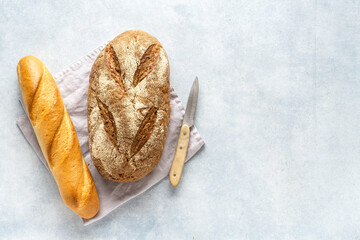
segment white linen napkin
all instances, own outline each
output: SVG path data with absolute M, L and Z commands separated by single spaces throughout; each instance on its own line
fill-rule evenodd
M 91 172 L 99 195 L 100 203 L 100 209 L 97 215 L 91 219 L 83 219 L 84 225 L 92 223 L 102 218 L 127 201 L 141 194 L 167 176 L 169 172 L 175 152 L 178 136 L 185 111 L 183 106 L 178 96 L 173 88 L 171 88 L 170 97 L 170 103 L 172 106 L 170 114 L 170 122 L 166 142 L 161 159 L 155 169 L 145 177 L 138 181 L 130 183 L 118 183 L 107 180 L 102 177 L 94 166 L 91 159 L 89 149 L 87 122 L 87 97 L 90 71 L 93 63 L 100 52 L 106 44 L 104 44 L 88 54 L 59 73 L 53 75 L 63 98 L 64 103 L 69 113 L 77 133 L 82 152 Z M 46 161 L 39 146 L 34 132 L 27 116 L 25 114 L 16 121 L 18 126 L 42 162 L 48 168 Z M 191 131 L 189 147 L 186 161 L 190 159 L 204 144 L 203 140 L 195 127 L 191 127 Z M 21 95 L 20 102 L 22 102 Z

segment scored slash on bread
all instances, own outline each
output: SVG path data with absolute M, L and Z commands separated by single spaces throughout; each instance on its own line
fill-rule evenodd
M 134 156 L 135 154 L 139 152 L 142 147 L 143 147 L 150 137 L 155 126 L 155 122 L 157 117 L 157 110 L 153 105 L 147 113 L 142 122 L 134 139 L 130 149 L 131 155 L 130 157 Z
M 117 56 L 116 58 L 116 54 L 111 44 L 110 44 L 106 46 L 105 55 L 105 63 L 109 73 L 110 73 L 110 76 L 115 80 L 118 85 L 119 83 L 120 88 L 125 91 L 123 80 L 121 74 L 120 66 Z
M 157 39 L 147 33 L 137 30 L 122 33 L 109 43 L 101 52 L 93 65 L 90 77 L 88 100 L 88 122 L 90 151 L 94 164 L 102 176 L 110 180 L 122 182 L 136 181 L 150 173 L 157 164 L 161 157 L 166 138 L 170 116 L 170 97 L 169 62 L 165 51 Z
M 133 80 L 133 87 L 136 87 L 140 81 L 141 81 L 146 77 L 147 77 L 149 73 L 153 70 L 158 59 L 160 50 L 160 46 L 157 44 L 151 44 L 147 49 L 143 55 L 140 61 L 140 63 L 138 67 L 135 72 Z

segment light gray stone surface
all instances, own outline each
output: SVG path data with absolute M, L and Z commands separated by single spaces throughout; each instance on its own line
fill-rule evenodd
M 360 2 L 347 0 L 327 1 L 323 0 L 229 1 L 162 1 L 0 1 L 0 108 L 3 112 L 0 116 L 0 239 L 7 239 L 274 239 L 358 239 L 360 235 L 360 126 Z M 199 76 L 200 90 L 198 108 L 195 123 L 207 145 L 187 164 L 181 184 L 174 190 L 166 179 L 138 197 L 124 205 L 102 220 L 86 227 L 62 202 L 55 183 L 17 128 L 14 121 L 24 113 L 18 101 L 19 92 L 16 73 L 16 64 L 21 57 L 31 54 L 40 58 L 54 74 L 123 31 L 133 28 L 145 30 L 156 36 L 167 50 L 170 59 L 172 84 L 185 104 L 194 76 Z

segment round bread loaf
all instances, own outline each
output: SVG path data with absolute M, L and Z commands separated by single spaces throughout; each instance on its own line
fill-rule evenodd
M 137 30 L 131 30 L 121 34 L 111 41 L 100 53 L 93 65 L 90 76 L 90 81 L 88 93 L 88 123 L 90 152 L 94 164 L 101 175 L 107 179 L 119 182 L 126 182 L 137 181 L 151 172 L 159 162 L 164 147 L 167 134 L 170 116 L 170 73 L 168 57 L 163 47 L 156 38 L 145 32 Z

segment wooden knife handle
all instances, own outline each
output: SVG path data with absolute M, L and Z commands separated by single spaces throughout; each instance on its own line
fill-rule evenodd
M 169 177 L 172 186 L 176 187 L 180 181 L 187 153 L 189 143 L 190 131 L 189 126 L 185 124 L 181 127 L 181 128 L 177 145 L 176 151 L 170 172 Z

